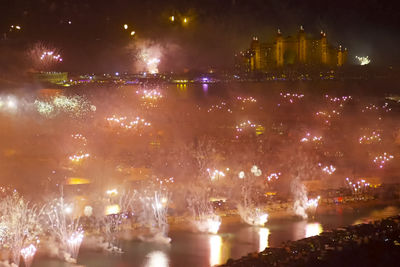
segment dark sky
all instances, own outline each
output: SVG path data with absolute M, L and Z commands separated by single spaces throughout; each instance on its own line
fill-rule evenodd
M 279 26 L 284 35 L 295 34 L 301 24 L 308 33 L 318 35 L 321 29 L 327 32 L 331 45 L 341 44 L 349 49 L 351 55 L 369 55 L 376 64 L 391 65 L 400 65 L 400 56 L 399 47 L 400 4 L 393 1 L 362 0 L 311 1 L 279 0 L 204 0 L 200 1 L 166 0 L 151 1 L 115 0 L 102 1 L 98 0 L 0 0 L 0 33 L 7 33 L 8 40 L 1 40 L 0 63 L 7 63 L 21 51 L 37 41 L 42 41 L 57 47 L 62 50 L 64 61 L 61 68 L 71 71 L 81 71 L 106 72 L 130 70 L 132 66 L 132 60 L 127 49 L 128 45 L 136 40 L 152 40 L 166 48 L 166 55 L 163 61 L 165 69 L 181 70 L 185 68 L 205 69 L 209 67 L 232 67 L 234 52 L 248 47 L 251 36 L 258 35 L 261 40 L 271 40 Z M 137 33 L 133 39 L 122 27 L 125 22 Z M 10 25 L 21 25 L 22 30 L 17 32 L 9 32 Z M 189 23 L 185 26 L 178 22 L 187 15 Z M 170 15 L 175 15 L 176 21 L 172 24 L 168 19 Z

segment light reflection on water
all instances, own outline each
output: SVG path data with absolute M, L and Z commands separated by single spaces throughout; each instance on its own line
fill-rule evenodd
M 293 224 L 293 235 L 292 240 L 297 240 L 314 236 L 320 234 L 323 230 L 321 223 L 317 222 L 308 223 L 306 220 L 302 220 L 304 221 L 297 222 Z
M 268 247 L 268 239 L 270 234 L 270 230 L 268 228 L 262 227 L 260 228 L 259 229 L 259 252 L 263 251 L 264 249 Z
M 145 267 L 168 267 L 169 265 L 169 259 L 167 255 L 164 252 L 160 251 L 154 251 L 150 253 L 146 256 L 146 258 L 147 260 L 145 264 Z
M 219 265 L 217 264 L 222 264 L 222 240 L 221 236 L 217 235 L 210 235 L 209 239 L 210 251 L 210 266 Z
M 267 227 L 252 227 L 241 223 L 231 224 L 222 224 L 219 234 L 215 235 L 200 234 L 181 231 L 173 231 L 169 234 L 173 241 L 168 247 L 154 243 L 146 243 L 138 241 L 127 241 L 123 247 L 125 253 L 117 257 L 111 256 L 104 253 L 92 252 L 85 250 L 81 250 L 77 264 L 87 267 L 100 267 L 121 266 L 144 267 L 148 266 L 171 267 L 179 266 L 202 267 L 223 264 L 230 258 L 237 259 L 252 252 L 261 251 L 268 247 L 276 247 L 289 240 L 295 240 L 320 234 L 323 229 L 327 230 L 352 224 L 359 218 L 374 218 L 390 214 L 399 210 L 392 207 L 383 208 L 367 209 L 345 214 L 320 215 L 317 221 L 308 222 L 307 220 L 299 221 L 291 219 L 272 220 L 267 223 Z M 60 261 L 37 258 L 32 267 L 62 267 L 71 266 Z
M 309 223 L 306 225 L 305 236 L 306 238 L 318 235 L 323 231 L 322 225 L 319 223 Z

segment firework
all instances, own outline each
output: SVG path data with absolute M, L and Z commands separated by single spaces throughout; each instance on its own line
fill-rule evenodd
M 292 181 L 291 186 L 291 190 L 294 196 L 294 204 L 293 208 L 295 214 L 307 220 L 308 216 L 307 212 L 311 212 L 311 213 L 315 212 L 316 208 L 317 208 L 320 197 L 318 196 L 317 198 L 313 199 L 309 199 L 307 195 L 307 191 L 305 186 L 304 185 L 300 180 L 298 176 Z
M 318 198 L 308 199 L 306 203 L 306 208 L 309 209 L 315 209 L 319 206 L 318 205 L 320 198 L 320 196 L 316 197 Z
M 334 166 L 330 165 L 328 166 L 326 166 L 322 168 L 322 171 L 330 175 L 332 175 L 336 170 L 336 168 Z
M 278 180 L 279 178 L 280 175 L 281 177 L 281 173 L 279 172 L 275 173 L 270 173 L 267 177 L 268 182 L 274 179 L 274 180 Z
M 81 153 L 79 154 L 73 155 L 69 157 L 69 160 L 74 163 L 80 163 L 85 159 L 89 158 L 90 156 L 90 154 L 88 153 Z
M 225 110 L 229 113 L 232 113 L 232 111 L 228 106 L 226 102 L 222 101 L 221 103 L 213 105 L 209 108 L 207 110 L 208 113 L 216 111 Z
M 155 89 L 151 90 L 140 90 L 142 91 L 137 90 L 136 93 L 136 94 L 141 95 L 141 99 L 146 100 L 158 100 L 162 98 L 163 98 L 163 96 L 161 92 Z
M 0 204 L 0 227 L 1 231 L 0 240 L 2 241 L 2 245 L 10 248 L 11 252 L 11 261 L 17 265 L 19 265 L 21 251 L 23 247 L 33 243 L 39 243 L 39 237 L 43 232 L 42 226 L 40 222 L 40 218 L 42 211 L 31 205 L 27 202 L 14 190 L 11 195 L 3 199 Z
M 352 181 L 348 178 L 345 179 L 346 184 L 351 191 L 352 191 L 353 195 L 359 195 L 364 194 L 370 185 L 371 184 L 367 183 L 364 179 L 361 179 L 357 181 Z
M 355 58 L 361 66 L 362 65 L 366 65 L 370 64 L 371 60 L 368 56 L 355 56 Z
M 70 252 L 70 256 L 74 259 L 78 259 L 77 258 L 79 251 L 80 246 L 83 240 L 84 234 L 85 233 L 81 230 L 80 230 L 72 233 L 67 240 L 68 250 Z
M 336 97 L 332 97 L 328 95 L 325 95 L 325 99 L 329 101 L 334 103 L 338 103 L 340 104 L 344 102 L 346 102 L 352 99 L 352 96 L 348 96 Z
M 45 43 L 38 42 L 32 47 L 28 50 L 28 55 L 31 60 L 33 66 L 36 70 L 43 71 L 49 70 L 57 64 L 63 61 L 61 54 L 59 50 L 53 47 L 43 44 Z
M 236 101 L 237 100 L 243 103 L 256 103 L 257 101 L 256 99 L 250 96 L 251 97 L 236 97 Z
M 199 186 L 200 187 L 192 187 L 192 191 L 187 200 L 188 206 L 192 213 L 193 219 L 192 218 L 193 223 L 197 229 L 201 232 L 211 233 L 215 234 L 218 232 L 220 224 L 221 224 L 221 220 L 220 216 L 216 215 L 213 207 L 206 192 L 203 187 Z
M 64 198 L 62 197 L 51 202 L 46 208 L 46 216 L 48 220 L 48 224 L 50 233 L 60 244 L 61 248 L 64 252 L 64 260 L 71 262 L 76 262 L 77 256 L 78 256 L 79 248 L 83 238 L 83 231 L 80 222 L 79 217 L 75 218 L 71 217 L 71 213 L 66 212 L 68 205 L 64 203 Z
M 311 142 L 309 141 L 316 142 L 320 142 L 322 140 L 322 136 L 311 136 L 311 134 L 309 133 L 307 133 L 306 136 L 301 139 L 300 142 Z
M 150 195 L 139 197 L 142 204 L 142 213 L 140 219 L 144 227 L 148 227 L 154 238 L 150 240 L 158 240 L 162 242 L 170 242 L 170 238 L 167 237 L 169 225 L 167 219 L 168 206 L 170 195 L 165 188 L 160 187 L 160 188 Z
M 86 137 L 81 134 L 77 133 L 78 134 L 73 134 L 70 136 L 74 139 L 82 142 L 85 147 L 87 143 L 87 141 Z
M 374 131 L 368 136 L 364 135 L 359 138 L 359 143 L 362 144 L 369 144 L 381 142 L 381 139 L 380 134 Z
M 303 98 L 304 96 L 304 94 L 300 94 L 294 93 L 295 94 L 288 93 L 284 94 L 286 93 L 280 93 L 280 95 L 283 99 L 287 101 L 291 104 L 295 103 L 295 101 Z
M 373 104 L 369 104 L 362 108 L 361 110 L 363 113 L 368 112 L 370 112 L 382 110 L 385 112 L 389 112 L 393 109 L 391 108 L 390 108 L 388 103 L 384 103 L 384 105 L 380 107 L 380 106 Z
M 207 169 L 207 171 L 209 174 L 211 180 L 217 180 L 223 177 L 225 177 L 225 173 L 221 171 L 217 170 L 212 171 L 209 169 Z
M 111 117 L 106 118 L 106 119 L 110 124 L 112 126 L 116 125 L 117 126 L 123 129 L 128 129 L 126 130 L 134 129 L 138 130 L 139 129 L 145 127 L 151 126 L 151 123 L 146 121 L 145 119 L 138 117 L 137 117 L 132 120 L 128 120 L 128 118 L 126 117 L 118 117 L 114 115 Z
M 29 246 L 22 249 L 21 250 L 21 256 L 23 257 L 25 264 L 26 267 L 30 267 L 32 263 L 33 258 L 36 253 L 37 249 L 36 248 L 33 244 L 30 244 Z
M 81 117 L 87 114 L 96 110 L 96 107 L 84 98 L 78 95 L 69 97 L 67 96 L 60 95 L 53 97 L 47 101 L 35 100 L 34 105 L 36 109 L 39 114 L 45 117 L 50 118 L 54 117 L 61 113 L 65 113 L 73 117 Z
M 247 130 L 253 129 L 257 130 L 255 129 L 265 128 L 261 125 L 258 125 L 254 123 L 249 120 L 244 122 L 243 122 L 238 125 L 235 126 L 236 132 L 237 135 L 234 137 L 239 138 L 239 134 L 243 133 Z
M 376 156 L 373 160 L 373 161 L 379 168 L 383 168 L 387 162 L 388 162 L 394 158 L 394 156 L 389 154 L 385 152 L 383 154 Z
M 217 234 L 220 226 L 221 224 L 221 219 L 218 215 L 212 214 L 207 214 L 209 215 L 204 215 L 197 217 L 194 223 L 197 229 L 201 232 L 215 234 Z
M 244 222 L 250 225 L 259 226 L 264 226 L 264 225 L 268 220 L 268 214 L 262 211 L 260 208 L 251 206 L 252 205 L 243 206 L 245 205 L 240 205 L 239 204 L 238 209 L 239 214 Z
M 103 234 L 104 239 L 106 243 L 106 249 L 110 252 L 115 252 L 119 253 L 123 252 L 120 245 L 118 236 L 122 229 L 124 223 L 129 219 L 130 215 L 133 215 L 133 204 L 136 199 L 137 195 L 137 191 L 126 190 L 122 190 L 120 193 L 116 188 L 105 191 L 107 198 L 102 197 L 100 201 L 101 205 L 101 208 L 104 209 L 104 213 L 95 214 L 99 229 L 99 232 Z

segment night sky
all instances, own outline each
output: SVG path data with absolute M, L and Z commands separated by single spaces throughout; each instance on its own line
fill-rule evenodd
M 370 56 L 376 65 L 400 65 L 399 41 L 400 7 L 399 2 L 371 0 L 337 1 L 251 0 L 214 0 L 192 1 L 175 0 L 141 1 L 115 0 L 111 1 L 73 0 L 56 1 L 52 0 L 0 0 L 0 30 L 1 34 L 0 49 L 0 62 L 3 70 L 11 70 L 23 65 L 23 51 L 39 40 L 62 50 L 64 61 L 60 68 L 70 71 L 81 72 L 132 71 L 132 56 L 129 49 L 131 43 L 145 40 L 157 43 L 166 50 L 161 66 L 161 70 L 181 71 L 186 69 L 195 70 L 205 70 L 209 68 L 232 68 L 234 53 L 248 47 L 250 38 L 255 34 L 263 41 L 271 41 L 278 27 L 286 35 L 295 35 L 300 25 L 304 25 L 305 31 L 318 37 L 320 30 L 326 31 L 331 44 L 347 47 L 352 55 Z M 23 28 L 19 31 L 10 31 L 10 25 L 19 25 Z M 188 25 L 183 25 L 182 20 L 186 16 L 189 20 Z M 122 29 L 125 23 L 129 25 L 129 31 Z M 130 29 L 136 32 L 133 38 L 129 33 Z M 175 22 L 168 20 L 171 15 L 175 16 Z

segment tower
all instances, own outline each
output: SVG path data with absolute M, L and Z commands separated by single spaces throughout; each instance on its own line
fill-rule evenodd
M 321 63 L 325 65 L 328 64 L 328 52 L 327 41 L 326 32 L 325 34 L 322 30 L 321 33 Z
M 343 66 L 346 62 L 347 56 L 347 50 L 346 48 L 343 50 L 341 45 L 340 44 L 337 54 L 337 66 L 339 67 Z
M 300 26 L 300 29 L 298 37 L 298 50 L 297 55 L 298 53 L 298 59 L 300 63 L 306 63 L 306 49 L 307 51 L 306 44 L 306 39 L 304 30 L 303 26 Z
M 276 62 L 278 67 L 279 67 L 283 66 L 284 61 L 283 52 L 283 38 L 280 29 L 278 29 L 276 41 Z
M 250 47 L 253 53 L 253 56 L 251 68 L 252 71 L 259 70 L 261 69 L 261 52 L 260 43 L 258 39 L 258 37 L 253 37 Z

